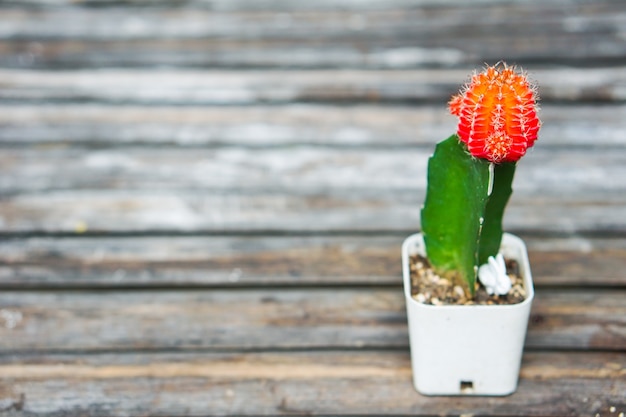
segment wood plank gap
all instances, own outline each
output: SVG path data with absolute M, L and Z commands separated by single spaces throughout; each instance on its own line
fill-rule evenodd
M 278 354 L 283 353 L 287 354 L 294 353 L 334 353 L 341 354 L 345 352 L 372 353 L 380 352 L 382 353 L 409 352 L 409 345 L 395 346 L 388 345 L 355 347 L 350 345 L 342 346 L 287 347 L 221 347 L 187 348 L 183 350 L 171 348 L 103 349 L 78 350 L 74 349 L 22 349 L 13 351 L 5 350 L 0 352 L 0 363 L 37 359 L 43 356 L 51 360 L 80 356 L 93 358 L 99 356 L 114 355 L 121 359 L 125 356 L 147 355 L 146 356 L 169 355 L 182 356 L 189 355 L 242 354 Z M 592 354 L 616 354 L 616 349 L 593 348 L 593 351 L 559 347 L 541 347 L 525 346 L 523 352 L 537 354 L 564 354 L 583 357 Z
M 407 237 L 412 234 L 420 232 L 420 228 L 402 230 L 384 229 L 377 230 L 373 229 L 364 230 L 344 229 L 297 230 L 265 229 L 257 229 L 201 230 L 190 231 L 161 229 L 157 230 L 117 231 L 113 230 L 104 232 L 88 230 L 84 232 L 67 232 L 40 230 L 6 232 L 0 230 L 0 240 L 38 238 L 123 238 L 146 237 L 399 237 Z M 626 238 L 626 230 L 618 229 L 602 229 L 578 230 L 574 232 L 544 230 L 528 228 L 522 229 L 511 228 L 505 231 L 523 238 L 587 238 L 620 239 Z
M 261 101 L 252 101 L 244 103 L 231 103 L 227 102 L 203 101 L 186 102 L 167 99 L 155 99 L 149 102 L 132 99 L 82 98 L 58 98 L 54 99 L 26 98 L 0 98 L 0 105 L 18 105 L 33 104 L 56 105 L 83 105 L 90 104 L 118 106 L 140 104 L 146 107 L 160 107 L 166 105 L 179 108 L 192 107 L 201 105 L 207 108 L 242 107 L 257 107 Z M 425 98 L 419 97 L 399 97 L 379 96 L 374 99 L 362 97 L 334 97 L 330 98 L 320 97 L 303 97 L 296 99 L 286 98 L 263 102 L 264 107 L 281 107 L 287 105 L 332 105 L 338 107 L 348 107 L 365 104 L 375 104 L 381 106 L 441 106 L 446 100 L 441 97 Z M 577 98 L 575 101 L 550 97 L 542 98 L 542 104 L 574 107 L 584 105 L 621 105 L 626 103 L 626 99 L 598 96 Z M 250 71 L 262 70 L 266 72 L 271 71 L 261 68 L 254 68 Z M 209 68 L 227 71 L 229 68 Z M 195 70 L 207 69 L 203 67 Z M 321 71 L 328 68 L 320 68 Z
M 357 352 L 361 353 L 390 352 L 408 352 L 409 345 L 394 346 L 388 345 L 355 347 L 350 345 L 342 346 L 332 345 L 334 346 L 290 347 L 283 347 L 279 346 L 273 347 L 217 347 L 191 348 L 182 350 L 173 348 L 151 348 L 115 349 L 89 349 L 85 350 L 67 349 L 32 349 L 8 350 L 0 351 L 0 363 L 22 360 L 34 359 L 44 356 L 51 359 L 72 356 L 96 357 L 106 355 L 126 356 L 145 355 L 175 355 L 228 354 L 251 354 L 332 353 Z M 525 350 L 541 353 L 547 353 L 557 351 L 576 353 L 581 353 L 580 350 L 537 349 L 525 348 Z M 604 351 L 595 349 L 594 352 L 602 353 Z M 605 353 L 611 353 L 615 350 L 609 350 Z
M 0 150 L 28 150 L 40 145 L 49 148 L 61 147 L 68 149 L 91 151 L 117 151 L 125 149 L 138 150 L 172 150 L 185 149 L 192 150 L 196 149 L 205 151 L 234 149 L 245 150 L 288 150 L 303 147 L 322 150 L 345 151 L 396 151 L 409 150 L 413 152 L 433 152 L 438 139 L 433 137 L 433 143 L 391 143 L 387 144 L 365 143 L 341 143 L 306 141 L 299 141 L 268 143 L 236 143 L 225 141 L 216 141 L 204 143 L 196 143 L 164 142 L 152 143 L 141 140 L 122 142 L 116 142 L 113 138 L 109 140 L 102 140 L 90 141 L 86 139 L 69 142 L 62 140 L 53 140 L 42 142 L 26 142 L 22 140 L 0 140 Z M 620 144 L 590 144 L 567 143 L 559 144 L 541 143 L 542 151 L 549 151 L 556 152 L 564 150 L 570 151 L 607 153 L 624 151 L 625 147 Z M 453 127 L 449 133 L 454 133 Z
M 401 293 L 403 285 L 396 283 L 345 282 L 339 281 L 335 284 L 327 281 L 317 284 L 309 282 L 302 284 L 296 282 L 290 283 L 282 282 L 278 283 L 214 284 L 192 284 L 188 283 L 179 285 L 172 284 L 156 285 L 148 285 L 132 284 L 128 285 L 120 284 L 86 284 L 82 283 L 76 284 L 65 282 L 57 284 L 35 284 L 31 285 L 17 284 L 6 284 L 0 283 L 0 291 L 9 291 L 23 293 L 75 293 L 96 291 L 101 292 L 140 291 L 148 293 L 175 292 L 206 292 L 227 290 L 231 292 L 260 290 L 295 291 L 313 291 L 334 290 L 339 291 L 344 290 L 348 291 L 357 290 L 381 290 L 396 289 Z M 625 289 L 618 286 L 598 286 L 599 289 Z M 553 286 L 557 289 L 568 288 L 561 286 Z M 580 289 L 589 287 L 571 286 Z M 544 288 L 542 285 L 535 288 Z M 553 285 L 545 288 L 551 289 Z

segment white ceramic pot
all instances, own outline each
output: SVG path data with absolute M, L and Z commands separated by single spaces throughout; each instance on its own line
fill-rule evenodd
M 411 297 L 411 288 L 409 268 L 409 256 L 416 253 L 426 254 L 422 234 L 415 234 L 405 240 L 402 251 L 403 261 L 404 289 L 407 307 L 414 387 L 424 395 L 508 395 L 516 390 L 528 320 L 534 293 L 530 268 L 526 248 L 522 240 L 512 234 L 504 233 L 500 252 L 507 258 L 518 261 L 526 292 L 526 300 L 514 305 L 433 306 L 420 303 Z

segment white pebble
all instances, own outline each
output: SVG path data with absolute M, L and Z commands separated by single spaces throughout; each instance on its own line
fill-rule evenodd
M 488 294 L 506 295 L 512 287 L 510 279 L 506 273 L 506 266 L 502 254 L 498 254 L 495 259 L 494 257 L 488 257 L 488 263 L 480 266 L 478 273 L 480 282 L 484 285 Z

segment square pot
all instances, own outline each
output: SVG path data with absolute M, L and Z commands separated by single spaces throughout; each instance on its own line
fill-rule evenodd
M 402 247 L 404 286 L 407 309 L 414 387 L 421 393 L 427 395 L 509 395 L 516 390 L 528 320 L 534 293 L 530 268 L 526 248 L 522 240 L 506 232 L 503 236 L 500 252 L 507 258 L 518 262 L 527 297 L 522 303 L 511 305 L 449 305 L 435 306 L 420 303 L 411 297 L 411 285 L 409 265 L 410 255 L 418 253 L 425 257 L 425 247 L 422 234 L 418 233 L 407 238 Z

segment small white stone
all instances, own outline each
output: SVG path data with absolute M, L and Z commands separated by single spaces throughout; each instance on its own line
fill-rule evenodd
M 506 267 L 503 255 L 499 254 L 495 257 L 489 257 L 488 262 L 479 268 L 478 274 L 480 282 L 484 285 L 486 290 L 489 295 L 495 294 L 500 295 L 505 295 L 511 290 L 511 281 L 506 272 Z

